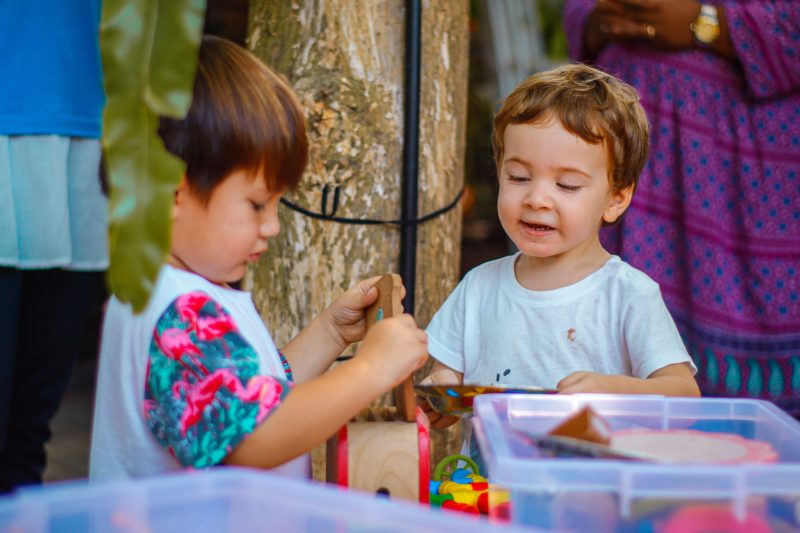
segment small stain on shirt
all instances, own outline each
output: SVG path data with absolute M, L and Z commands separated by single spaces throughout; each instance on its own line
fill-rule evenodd
M 569 328 L 567 331 L 567 338 L 570 342 L 574 342 L 575 340 L 575 336 L 576 330 L 573 328 Z
M 502 374 L 504 377 L 510 374 L 511 370 L 510 369 L 506 369 Z M 498 372 L 496 375 L 496 382 L 500 383 L 501 376 Z

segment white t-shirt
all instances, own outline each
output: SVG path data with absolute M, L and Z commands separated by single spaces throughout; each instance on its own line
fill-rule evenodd
M 112 297 L 109 301 L 104 320 L 96 392 L 90 456 L 90 479 L 105 480 L 155 475 L 183 468 L 178 461 L 161 445 L 152 432 L 145 418 L 145 384 L 150 347 L 156 325 L 163 313 L 179 296 L 198 291 L 205 293 L 225 308 L 232 318 L 242 336 L 253 347 L 259 358 L 260 373 L 285 379 L 286 375 L 275 345 L 253 303 L 249 293 L 219 286 L 199 276 L 167 265 L 162 269 L 147 308 L 140 315 L 134 315 L 129 306 Z M 309 457 L 302 456 L 272 471 L 295 477 L 309 477 Z
M 575 371 L 588 371 L 606 374 L 620 374 L 643 378 L 670 364 L 687 362 L 696 370 L 662 298 L 658 285 L 645 274 L 614 256 L 595 272 L 570 286 L 548 291 L 527 290 L 517 280 L 513 269 L 519 253 L 478 266 L 468 273 L 434 316 L 427 329 L 429 353 L 448 367 L 463 373 L 465 384 L 555 387 L 560 380 Z

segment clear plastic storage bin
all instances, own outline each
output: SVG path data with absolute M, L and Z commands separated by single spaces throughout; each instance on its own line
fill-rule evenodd
M 593 533 L 619 532 L 694 533 L 748 533 L 800 531 L 800 423 L 768 402 L 756 400 L 667 398 L 650 396 L 576 395 L 484 395 L 475 400 L 475 431 L 488 468 L 490 481 L 510 491 L 510 506 L 492 510 L 508 514 L 514 524 L 568 532 Z M 654 429 L 690 429 L 708 432 L 729 433 L 768 442 L 778 454 L 778 462 L 765 465 L 664 464 L 585 458 L 549 458 L 540 456 L 537 448 L 516 431 L 546 433 L 570 415 L 587 404 L 610 423 L 612 430 L 643 428 Z
M 433 509 L 411 503 L 394 501 L 249 470 L 221 468 L 208 471 L 191 472 L 134 481 L 99 484 L 73 482 L 23 490 L 16 495 L 0 499 L 0 531 L 6 533 L 71 532 L 106 532 L 169 533 L 183 531 L 195 533 L 304 532 L 437 532 L 456 531 L 460 532 L 513 531 L 522 528 L 488 523 L 486 519 Z

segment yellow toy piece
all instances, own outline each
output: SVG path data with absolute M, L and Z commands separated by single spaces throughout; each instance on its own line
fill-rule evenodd
M 470 458 L 462 455 L 451 455 L 443 459 L 436 467 L 430 489 L 431 503 L 446 508 L 474 514 L 480 513 L 488 514 L 489 484 L 486 479 L 478 474 L 478 467 Z M 446 467 L 457 465 L 460 461 L 466 463 L 472 471 L 462 468 L 456 468 L 448 474 L 450 480 L 442 480 Z

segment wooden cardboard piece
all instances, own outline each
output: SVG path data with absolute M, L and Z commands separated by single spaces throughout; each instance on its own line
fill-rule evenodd
M 381 277 L 374 285 L 378 290 L 378 297 L 375 303 L 366 310 L 367 328 L 371 327 L 374 323 L 383 318 L 398 316 L 403 313 L 402 302 L 402 282 L 400 276 L 396 274 L 388 274 Z M 396 386 L 393 392 L 395 402 L 400 419 L 413 423 L 416 419 L 416 409 L 413 377 L 409 376 L 403 382 Z

